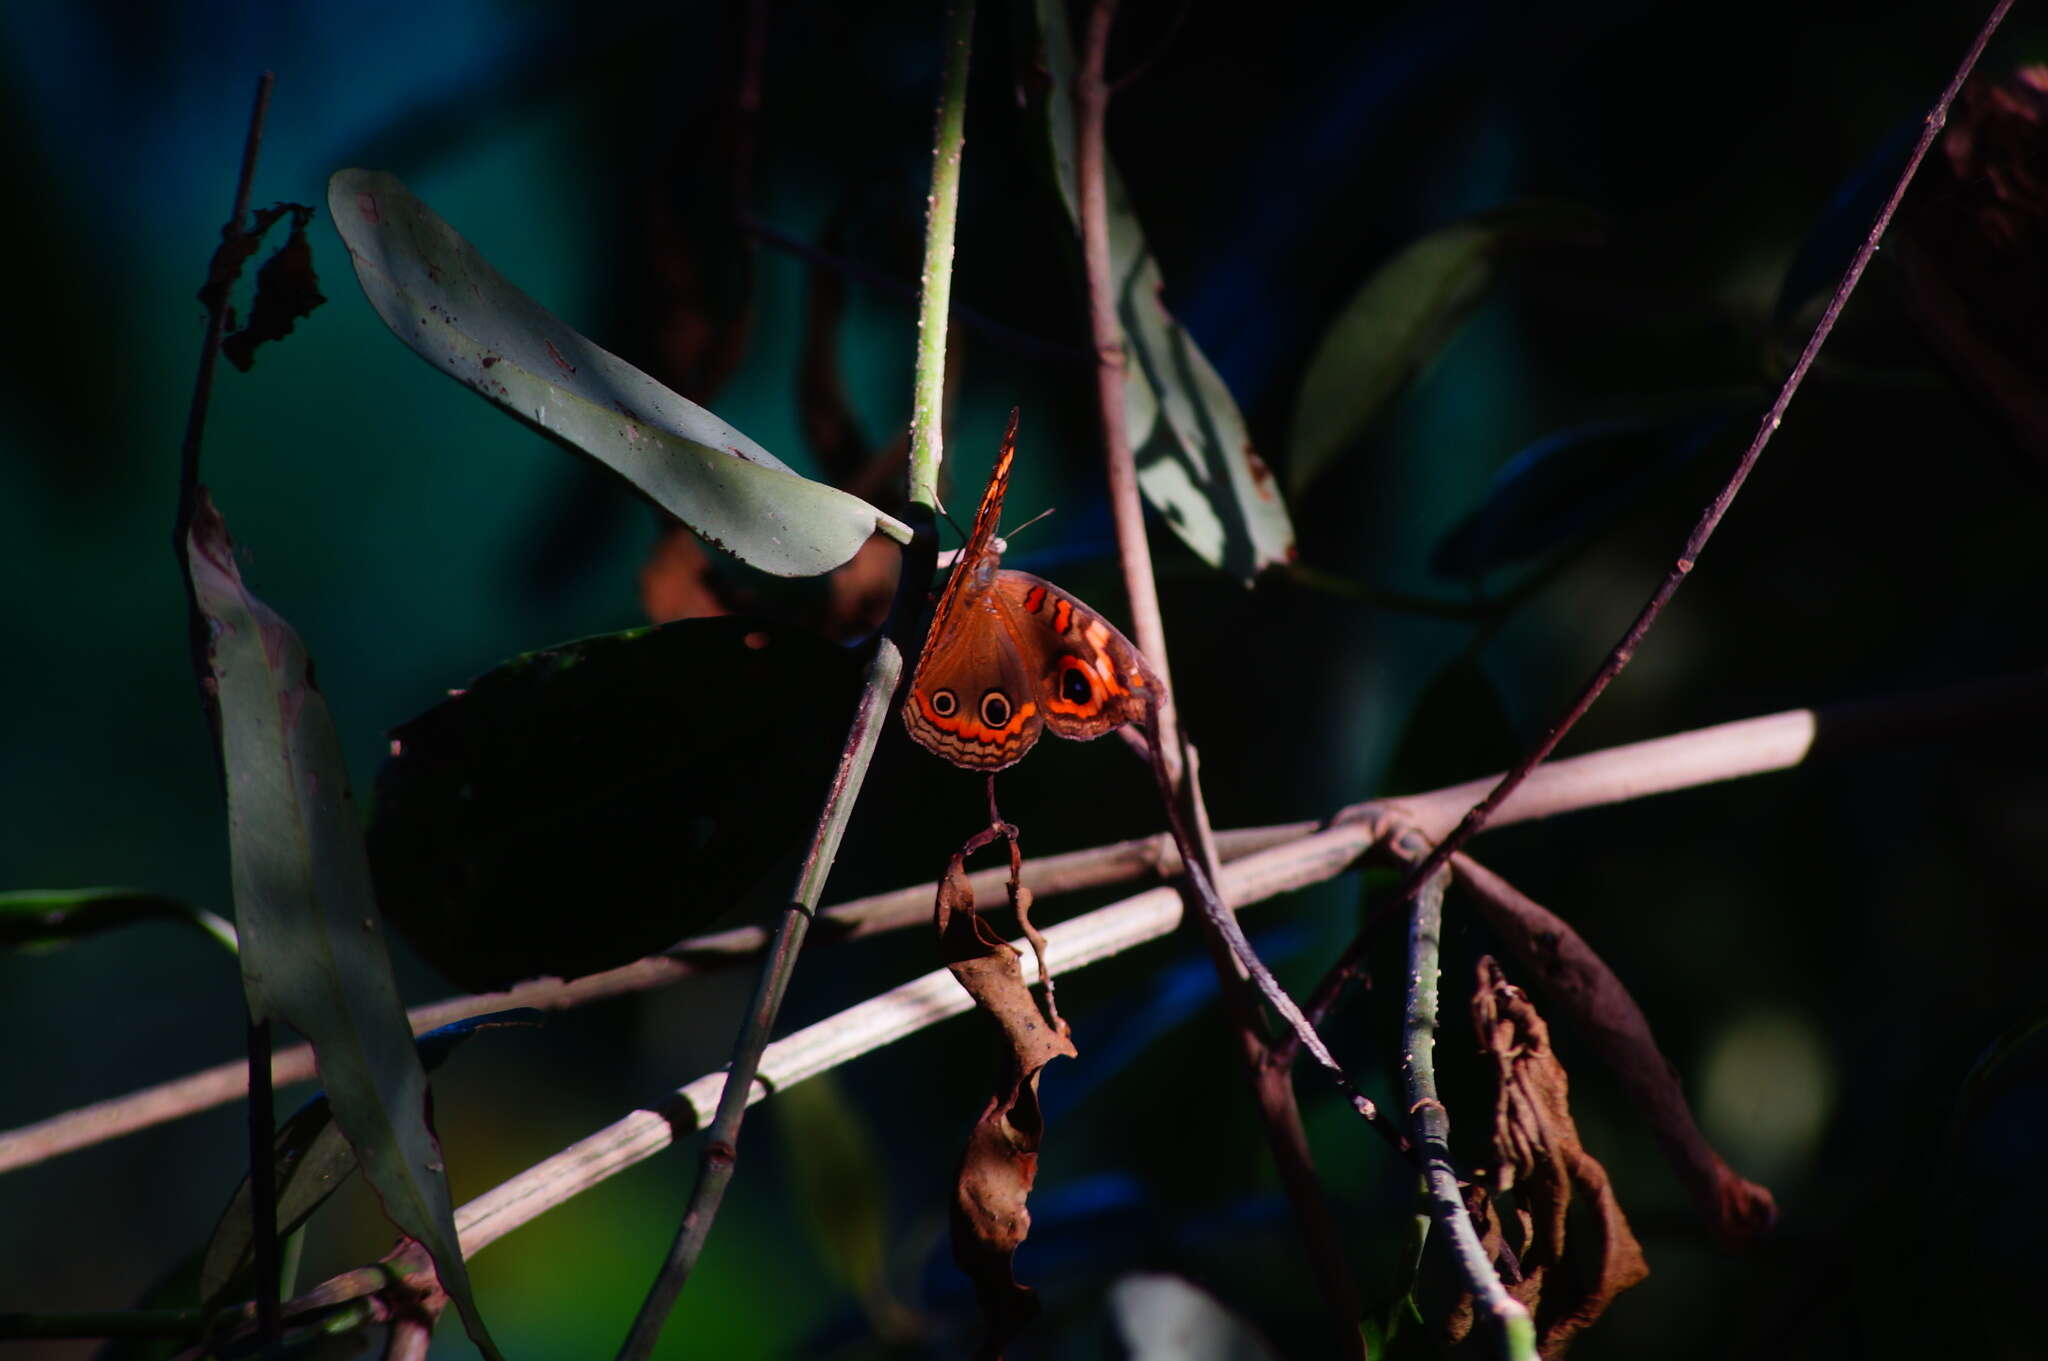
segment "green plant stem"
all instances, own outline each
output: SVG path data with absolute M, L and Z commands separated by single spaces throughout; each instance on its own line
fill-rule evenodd
M 1335 999 L 1362 957 L 1366 930 L 1414 900 L 1421 884 L 1444 867 L 1571 730 L 1630 661 L 1670 600 L 1685 581 L 1763 452 L 1863 275 L 1932 142 L 1946 122 L 1949 109 L 2011 6 L 2011 0 L 1997 0 L 1938 100 L 1926 116 L 1917 143 L 1794 364 L 1765 413 L 1749 446 L 1699 517 L 1666 574 L 1606 658 L 1543 737 L 1430 852 L 1371 916 L 1316 990 L 1315 997 Z
M 936 120 L 932 175 L 920 293 L 910 444 L 909 501 L 928 510 L 937 505 L 937 479 L 943 456 L 943 399 L 947 358 L 947 339 L 964 133 L 966 91 L 975 9 L 974 0 L 957 0 L 947 16 L 944 76 Z
M 1452 1256 L 1476 1303 L 1502 1330 L 1502 1354 L 1514 1361 L 1534 1361 L 1536 1354 L 1534 1326 L 1527 1308 L 1508 1294 L 1490 1263 L 1464 1204 L 1450 1151 L 1448 1115 L 1438 1096 L 1432 1063 L 1437 1027 L 1442 905 L 1449 874 L 1445 870 L 1429 878 L 1417 892 L 1410 920 L 1402 1073 L 1413 1138 L 1421 1156 L 1426 1195 L 1432 1219 L 1448 1239 Z
M 888 629 L 869 665 L 860 701 L 793 895 L 766 955 L 706 1141 L 695 1187 L 671 1248 L 618 1354 L 619 1361 L 642 1361 L 651 1354 L 662 1328 L 702 1250 L 736 1166 L 738 1133 L 790 979 L 902 676 L 905 646 L 919 619 L 936 552 L 931 517 L 943 444 L 942 420 L 947 326 L 974 3 L 961 0 L 948 17 L 946 63 L 938 109 L 914 385 L 909 498 L 920 514 L 915 539 L 905 555 Z

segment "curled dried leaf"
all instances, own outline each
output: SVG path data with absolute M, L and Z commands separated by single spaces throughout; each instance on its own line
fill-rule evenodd
M 1510 1249 L 1514 1268 L 1508 1289 L 1537 1319 L 1540 1351 L 1546 1358 L 1561 1355 L 1575 1335 L 1597 1320 L 1616 1296 L 1648 1276 L 1648 1267 L 1602 1165 L 1583 1148 L 1569 1109 L 1569 1078 L 1551 1048 L 1546 1024 L 1524 992 L 1510 982 L 1491 956 L 1480 959 L 1472 1012 L 1482 1051 L 1493 1059 L 1496 1085 L 1491 1191 L 1475 1186 L 1467 1196 L 1490 1250 Z M 1569 1236 L 1569 1212 L 1575 1199 L 1582 1199 L 1591 1211 L 1591 1238 Z M 1502 1227 L 1501 1205 L 1512 1192 L 1512 1236 Z
M 255 214 L 255 224 L 246 241 L 250 253 L 271 224 L 289 213 L 291 224 L 286 242 L 257 269 L 256 288 L 247 324 L 222 340 L 221 354 L 244 373 L 252 367 L 255 348 L 264 343 L 281 339 L 291 333 L 297 320 L 304 318 L 327 300 L 320 292 L 306 230 L 315 210 L 305 204 L 281 203 Z

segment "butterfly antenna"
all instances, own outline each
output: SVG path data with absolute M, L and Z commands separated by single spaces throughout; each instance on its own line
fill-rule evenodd
M 1011 535 L 1019 534 L 1025 529 L 1055 513 L 1056 507 L 1050 507 L 1009 531 Z

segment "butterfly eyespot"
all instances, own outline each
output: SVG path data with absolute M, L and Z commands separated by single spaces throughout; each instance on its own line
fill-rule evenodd
M 1063 670 L 1061 682 L 1061 696 L 1063 700 L 1075 704 L 1085 704 L 1093 699 L 1093 688 L 1083 668 L 1078 666 L 1070 666 Z
M 1008 722 L 1012 712 L 1012 706 L 1006 695 L 1001 690 L 990 690 L 982 698 L 980 708 L 982 722 L 990 727 L 999 728 Z
M 958 710 L 958 699 L 950 689 L 939 689 L 932 693 L 929 700 L 932 711 L 941 718 L 951 718 Z

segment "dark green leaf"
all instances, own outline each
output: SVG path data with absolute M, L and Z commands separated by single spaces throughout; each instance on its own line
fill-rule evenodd
M 202 500 L 188 535 L 189 565 L 197 603 L 208 624 L 212 696 L 217 704 L 227 792 L 232 870 L 245 988 L 253 1018 L 288 1023 L 312 1044 L 340 1127 L 356 1151 L 392 1222 L 425 1245 L 472 1338 L 489 1357 L 498 1355 L 476 1310 L 459 1248 L 441 1149 L 427 1123 L 425 1078 L 391 971 L 358 822 L 332 718 L 312 678 L 310 658 L 291 626 L 243 587 L 225 524 L 209 500 Z
M 1105 164 L 1112 281 L 1126 354 L 1124 392 L 1126 420 L 1143 493 L 1189 547 L 1211 565 L 1246 579 L 1293 556 L 1295 533 L 1270 468 L 1253 447 L 1244 419 L 1230 391 L 1193 339 L 1164 306 L 1164 281 L 1113 162 Z M 1075 62 L 1063 4 L 1036 0 L 1035 9 L 1048 84 L 1040 94 L 1040 114 L 1059 190 L 1071 217 L 1079 224 L 1072 101 Z
M 325 1090 L 315 1094 L 277 1129 L 273 1149 L 277 1235 L 282 1238 L 298 1230 L 358 1166 L 355 1154 L 334 1124 Z M 247 1295 L 253 1287 L 253 1216 L 250 1178 L 245 1176 L 221 1217 L 203 1253 L 198 1278 L 199 1296 L 210 1309 Z M 426 1071 L 434 1070 L 466 1039 L 484 1030 L 516 1026 L 535 1027 L 544 1023 L 544 1014 L 531 1008 L 514 1008 L 453 1022 L 419 1036 L 415 1046 Z
M 569 328 L 496 272 L 471 245 L 388 173 L 354 169 L 337 171 L 329 183 L 329 210 L 349 249 L 365 296 L 391 330 L 424 358 L 523 421 L 605 465 L 715 546 L 764 571 L 781 576 L 816 576 L 847 562 L 877 530 L 908 543 L 910 529 L 854 496 L 798 475 L 743 434 Z
M 486 989 L 544 973 L 571 977 L 621 964 L 665 947 L 731 910 L 784 854 L 797 851 L 815 818 L 854 703 L 861 671 L 854 655 L 797 630 L 727 616 L 586 639 L 512 659 L 393 733 L 393 753 L 380 772 L 370 847 L 381 902 L 419 951 L 463 986 Z
M 1519 451 L 1495 476 L 1483 502 L 1444 534 L 1431 556 L 1431 569 L 1443 576 L 1472 580 L 1500 567 L 1534 558 L 1597 531 L 1694 461 L 1748 404 L 1716 396 L 1703 411 L 1696 397 L 1689 414 L 1605 421 L 1556 432 Z
M 1590 218 L 1560 206 L 1535 202 L 1441 228 L 1407 245 L 1371 275 L 1327 328 L 1304 375 L 1295 408 L 1288 470 L 1290 489 L 1297 494 L 1312 485 L 1436 357 L 1492 286 L 1500 254 L 1515 245 L 1587 236 Z
M 237 943 L 233 927 L 212 912 L 169 896 L 122 888 L 87 888 L 0 892 L 0 948 L 23 949 L 53 948 L 87 934 L 146 921 L 167 920 L 192 925 L 234 952 Z
M 821 1256 L 862 1305 L 877 1336 L 898 1342 L 916 1334 L 916 1315 L 891 1292 L 886 1272 L 888 1221 L 883 1163 L 865 1116 L 851 1104 L 833 1074 L 826 1073 L 780 1092 L 777 1106 L 778 1122 L 792 1173 L 792 1189 L 818 1243 Z

